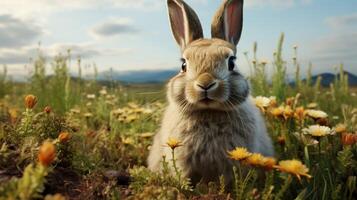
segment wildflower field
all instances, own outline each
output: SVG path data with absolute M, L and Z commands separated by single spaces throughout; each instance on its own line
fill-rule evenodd
M 283 199 L 355 199 L 357 195 L 356 183 L 357 179 L 357 88 L 349 88 L 347 76 L 343 73 L 343 66 L 339 68 L 340 75 L 329 88 L 320 87 L 321 79 L 312 80 L 311 69 L 305 74 L 301 72 L 296 47 L 292 48 L 295 53 L 294 58 L 283 58 L 282 53 L 283 38 L 282 36 L 272 62 L 266 62 L 256 57 L 257 46 L 255 43 L 253 51 L 245 54 L 252 72 L 249 78 L 251 83 L 253 100 L 264 116 L 275 147 L 275 157 L 265 157 L 243 148 L 227 149 L 227 158 L 240 161 L 241 167 L 233 169 L 235 174 L 233 187 L 224 186 L 224 177 L 215 183 L 191 185 L 189 179 L 182 177 L 179 168 L 171 174 L 168 165 L 175 164 L 175 160 L 163 160 L 163 173 L 151 173 L 146 167 L 146 160 L 153 136 L 160 125 L 161 116 L 166 104 L 164 84 L 124 85 L 109 79 L 105 82 L 98 82 L 94 68 L 93 78 L 83 78 L 81 63 L 70 62 L 70 55 L 60 55 L 48 62 L 40 55 L 33 63 L 33 71 L 27 83 L 13 83 L 6 74 L 6 70 L 0 73 L 0 199 L 12 200 L 17 199 L 42 199 L 51 200 L 74 199 L 236 199 Z M 184 144 L 172 137 L 165 148 L 171 148 L 173 153 Z M 296 71 L 293 85 L 287 82 L 286 68 L 292 68 Z M 72 78 L 68 69 L 78 69 L 78 76 Z M 51 66 L 54 74 L 46 77 L 46 66 Z M 272 77 L 267 74 L 269 69 L 273 70 Z

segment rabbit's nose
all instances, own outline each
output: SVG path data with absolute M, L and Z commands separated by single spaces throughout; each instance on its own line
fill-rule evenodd
M 216 85 L 216 82 L 211 83 L 210 85 L 206 86 L 198 84 L 196 85 L 199 87 L 204 90 L 208 90 L 212 88 L 212 87 Z
M 203 73 L 205 74 L 201 74 L 197 79 L 194 84 L 195 84 L 195 88 L 199 91 L 205 91 L 214 90 L 218 86 L 217 82 L 214 77 L 211 74 L 207 73 Z

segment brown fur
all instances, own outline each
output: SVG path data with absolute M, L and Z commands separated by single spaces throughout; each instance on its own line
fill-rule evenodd
M 172 159 L 171 149 L 165 145 L 170 137 L 175 138 L 183 142 L 183 146 L 179 147 L 175 150 L 178 166 L 185 176 L 191 178 L 194 184 L 201 179 L 205 181 L 217 181 L 220 175 L 224 175 L 228 184 L 233 180 L 232 167 L 240 164 L 231 160 L 227 156 L 227 151 L 237 147 L 245 147 L 252 152 L 257 152 L 267 156 L 273 156 L 273 148 L 260 112 L 252 102 L 249 96 L 249 88 L 246 79 L 240 74 L 237 65 L 233 71 L 229 70 L 230 59 L 236 54 L 235 43 L 228 39 L 204 39 L 198 38 L 182 48 L 182 55 L 185 60 L 187 68 L 170 80 L 167 87 L 169 104 L 165 112 L 160 130 L 155 136 L 148 160 L 148 167 L 154 171 L 161 171 L 161 162 L 163 155 L 168 160 Z M 230 2 L 238 4 L 241 0 L 224 1 L 224 5 Z M 235 39 L 241 31 L 237 31 Z M 174 34 L 177 29 L 173 27 Z M 170 2 L 175 0 L 167 0 Z

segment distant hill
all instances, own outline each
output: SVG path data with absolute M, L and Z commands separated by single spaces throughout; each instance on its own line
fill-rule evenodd
M 339 78 L 339 74 L 325 73 L 321 73 L 323 74 L 320 74 L 312 76 L 312 83 L 314 84 L 318 78 L 318 77 L 322 77 L 321 84 L 321 85 L 325 87 L 329 87 L 331 83 L 333 83 L 337 75 L 338 80 Z M 349 85 L 352 86 L 357 86 L 357 76 L 353 74 L 348 72 L 343 72 L 348 75 Z
M 154 70 L 120 71 L 109 71 L 99 72 L 98 77 L 99 81 L 109 84 L 111 80 L 117 81 L 123 83 L 135 83 L 139 84 L 144 83 L 160 83 L 165 82 L 178 73 L 178 70 Z M 312 83 L 314 84 L 319 76 L 323 77 L 322 78 L 321 85 L 328 88 L 330 84 L 334 82 L 335 77 L 339 78 L 339 74 L 327 73 L 322 73 L 317 75 L 312 76 Z M 357 87 L 357 76 L 353 74 L 348 72 L 343 72 L 348 75 L 349 85 L 352 86 Z M 24 76 L 11 75 L 11 79 L 17 82 L 26 82 L 27 78 Z M 294 86 L 294 82 L 290 82 L 290 85 Z M 72 77 L 75 79 L 77 77 Z
M 160 83 L 166 81 L 177 74 L 179 72 L 176 70 L 143 70 L 139 71 L 124 71 L 122 72 L 118 71 L 114 71 L 110 72 L 110 71 L 102 72 L 98 75 L 100 80 L 110 80 L 110 79 L 126 83 Z M 324 73 L 312 76 L 312 83 L 315 83 L 318 77 L 320 76 L 322 77 L 321 86 L 328 87 L 334 81 L 336 76 L 339 78 L 339 74 L 327 73 Z M 357 86 L 357 76 L 348 72 L 345 72 L 348 76 L 350 86 Z M 294 85 L 294 83 L 291 84 Z
M 179 72 L 176 70 L 143 70 L 139 71 L 125 71 L 121 72 L 115 71 L 111 71 L 101 72 L 97 77 L 101 80 L 110 80 L 110 79 L 118 81 L 125 83 L 159 83 L 167 81 L 169 79 L 177 74 Z

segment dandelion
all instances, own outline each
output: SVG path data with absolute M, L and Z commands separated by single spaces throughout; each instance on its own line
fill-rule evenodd
M 265 110 L 268 106 L 269 108 L 270 103 L 270 99 L 266 97 L 260 96 L 258 96 L 253 99 L 253 100 L 256 106 L 263 112 L 265 112 Z
M 290 106 L 286 106 L 284 107 L 283 116 L 285 120 L 286 120 L 292 117 L 294 113 L 294 112 Z
M 313 103 L 309 103 L 307 106 L 307 108 L 312 109 L 313 109 L 317 108 L 318 104 L 314 102 Z
M 273 169 L 276 164 L 276 159 L 272 157 L 264 157 L 262 161 L 263 165 L 262 164 L 263 168 L 266 168 L 264 169 L 269 170 Z
M 89 113 L 85 113 L 84 116 L 84 117 L 89 118 L 93 117 L 93 114 L 88 112 Z
M 33 95 L 29 94 L 31 95 L 27 95 L 25 98 L 25 105 L 27 109 L 33 109 L 34 107 L 37 103 L 37 97 Z
M 356 134 L 348 133 L 343 133 L 341 136 L 341 142 L 344 146 L 353 145 L 357 143 L 357 136 Z
M 285 172 L 294 175 L 300 180 L 301 180 L 301 176 L 304 176 L 308 178 L 311 178 L 312 176 L 308 174 L 309 170 L 301 161 L 297 160 L 283 160 L 285 161 L 280 161 L 278 166 L 276 166 L 274 167 L 283 172 Z
M 246 148 L 242 147 L 236 147 L 234 150 L 230 151 L 228 151 L 229 158 L 233 159 L 234 160 L 238 160 L 238 161 L 247 159 L 247 158 L 252 155 L 251 154 Z
M 277 105 L 277 100 L 275 96 L 271 96 L 269 97 L 270 101 L 270 105 L 268 106 L 272 107 L 276 107 Z
M 182 145 L 181 141 L 177 140 L 179 139 L 173 138 L 170 137 L 166 143 L 172 150 L 176 149 L 178 147 L 182 146 Z
M 347 126 L 344 124 L 340 124 L 342 123 L 338 124 L 334 127 L 335 132 L 338 133 L 342 133 L 347 131 Z
M 127 145 L 131 145 L 135 143 L 133 139 L 129 137 L 125 138 L 122 138 L 122 142 Z
M 103 89 L 99 91 L 100 95 L 104 95 L 103 96 L 107 95 L 107 91 L 104 87 Z
M 96 97 L 96 95 L 94 94 L 87 94 L 86 98 L 87 96 L 87 99 L 95 99 Z
M 275 108 L 270 111 L 271 115 L 273 115 L 275 117 L 282 117 L 284 112 L 284 107 L 282 106 Z
M 44 166 L 49 166 L 54 160 L 56 156 L 56 150 L 54 144 L 48 141 L 45 141 L 41 146 L 39 150 L 38 157 L 39 162 Z
M 71 136 L 69 132 L 61 132 L 58 137 L 59 141 L 62 143 L 64 143 L 70 140 Z
M 263 166 L 264 163 L 263 158 L 264 160 L 264 156 L 259 153 L 254 153 L 252 154 L 248 157 L 247 158 L 244 162 L 247 164 L 254 166 Z
M 9 109 L 9 111 L 8 112 L 12 123 L 15 123 L 17 119 L 18 115 L 18 113 L 16 109 Z
M 306 110 L 306 112 L 307 116 L 311 117 L 311 118 L 316 120 L 320 119 L 324 119 L 328 117 L 327 113 L 324 112 L 319 110 L 313 110 L 309 109 L 311 110 Z
M 329 127 L 317 125 L 312 125 L 307 128 L 303 129 L 304 133 L 307 134 L 308 134 L 315 137 L 322 137 L 328 135 L 332 135 L 333 133 Z
M 70 109 L 70 112 L 74 114 L 79 114 L 81 111 L 78 109 Z

